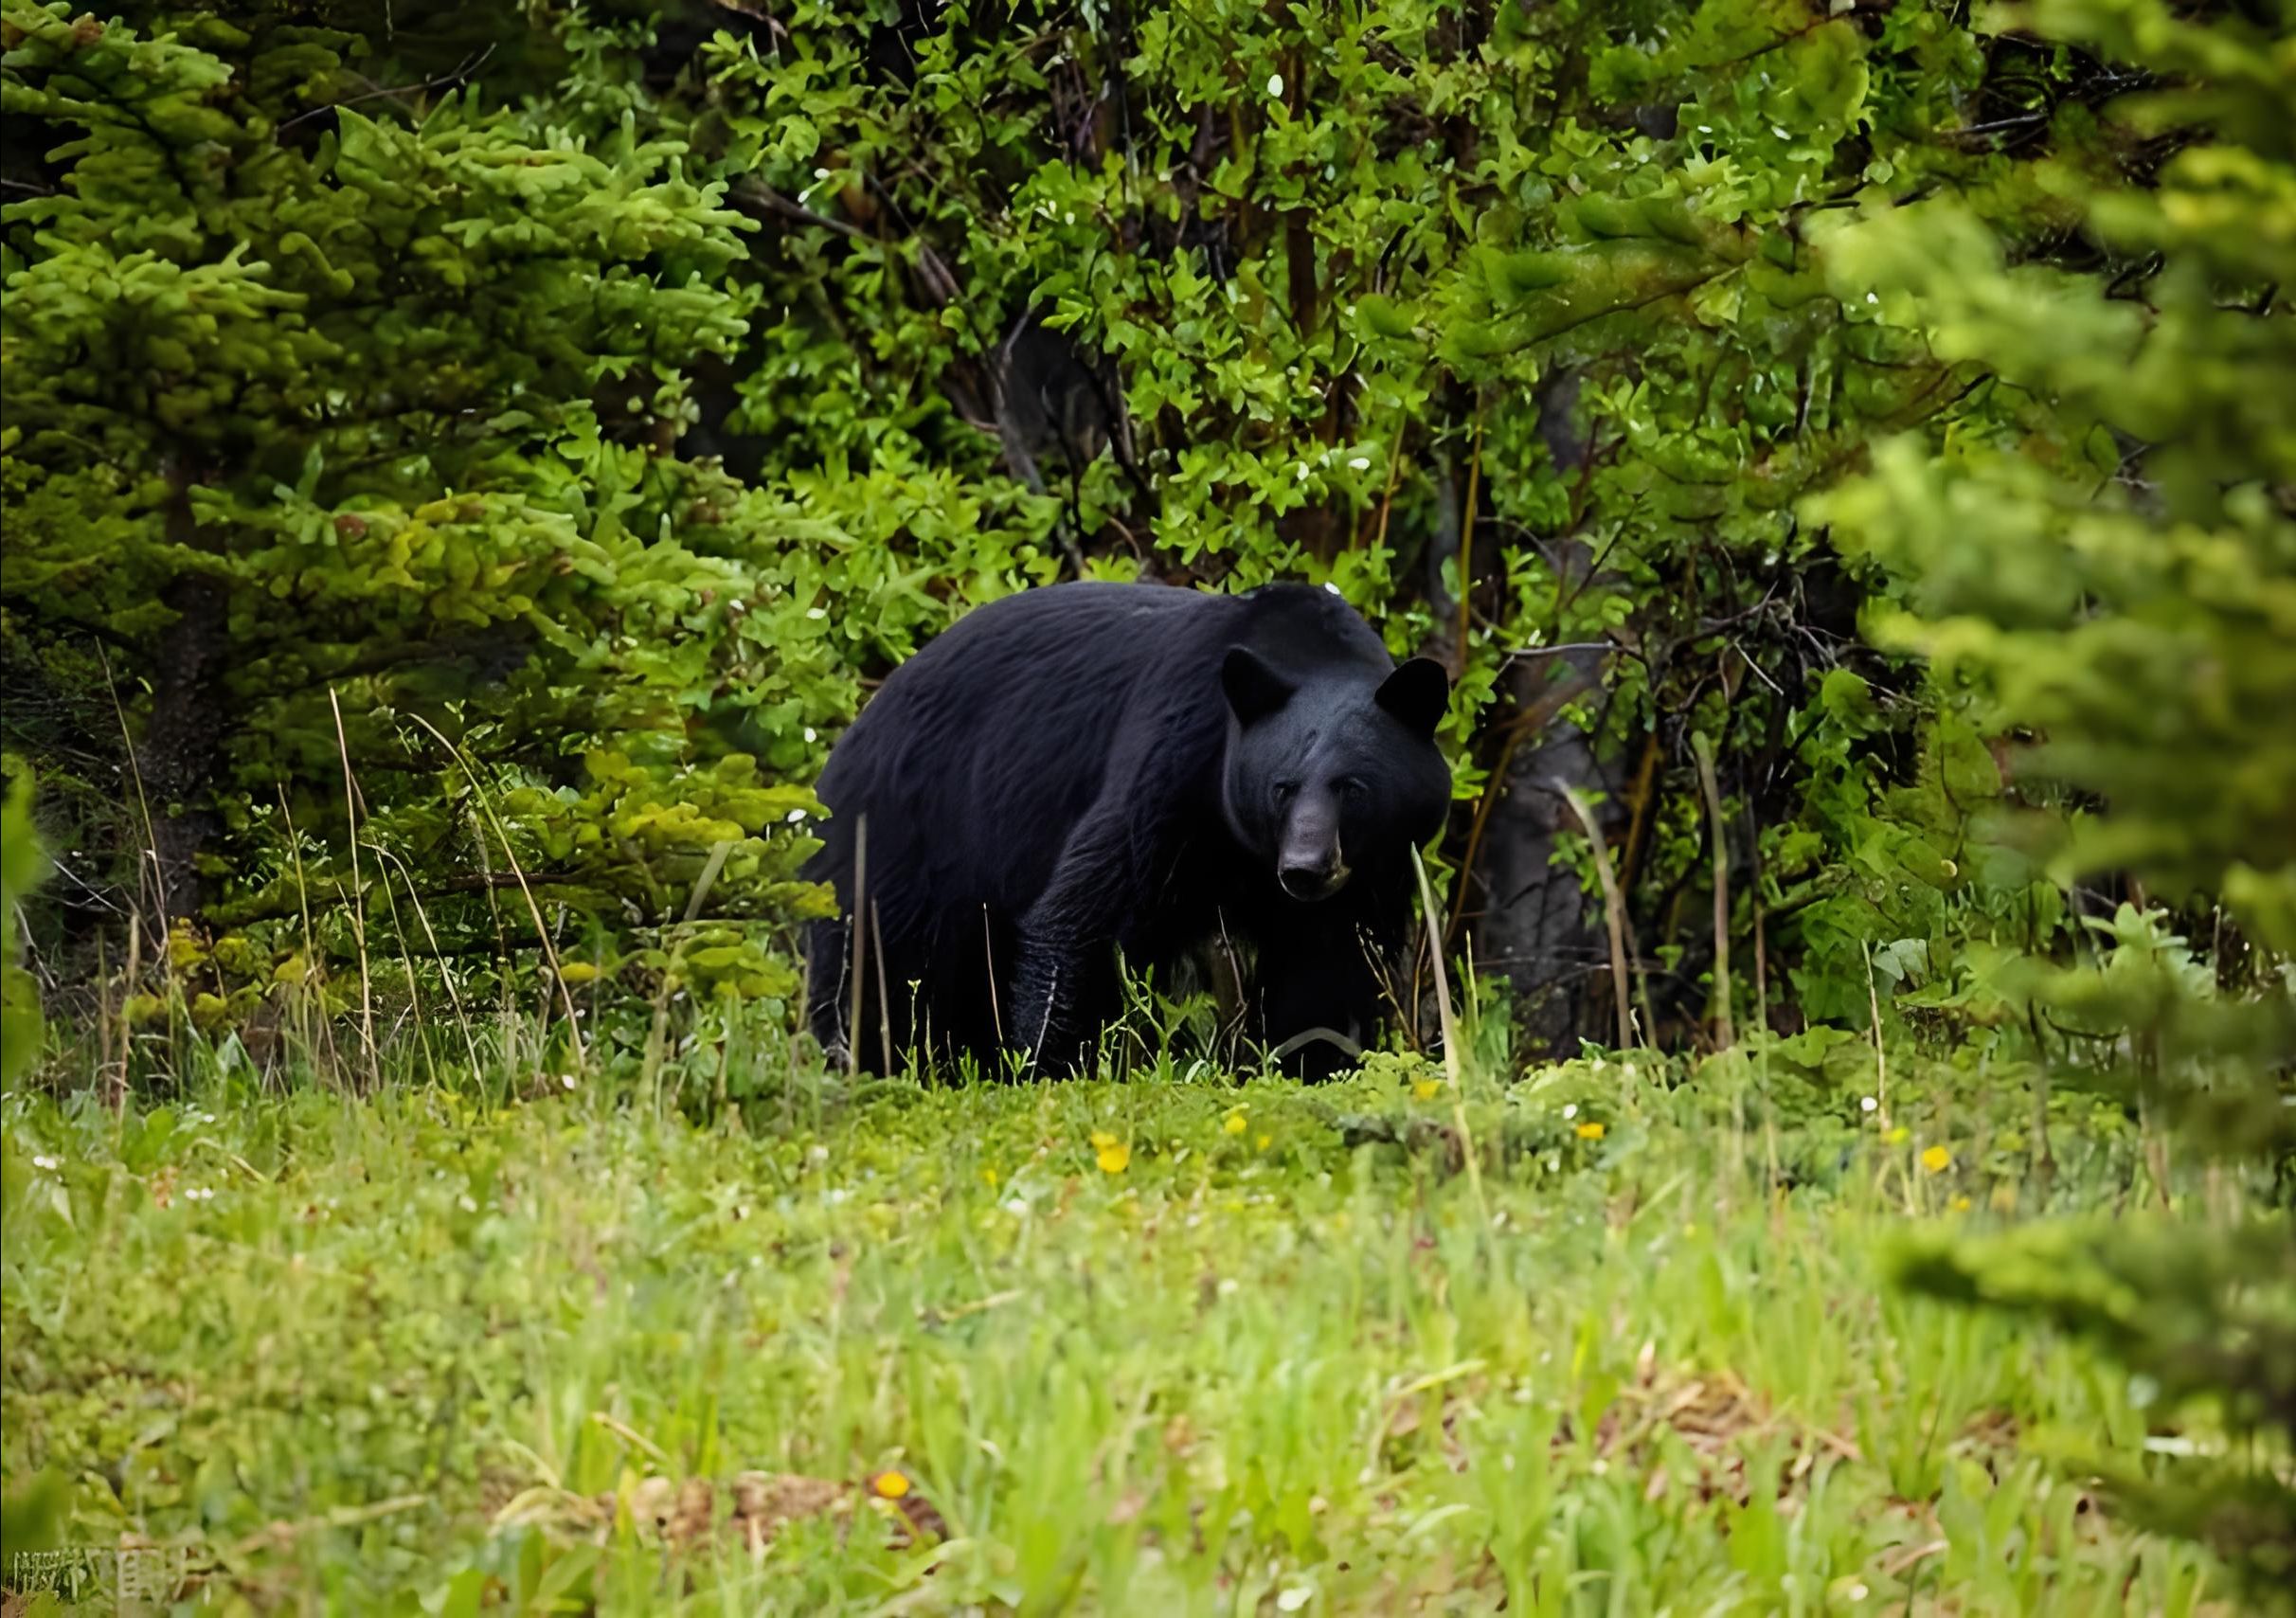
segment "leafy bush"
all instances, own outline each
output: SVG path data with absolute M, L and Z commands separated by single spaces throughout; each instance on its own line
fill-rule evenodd
M 901 9 L 891 24 L 810 4 L 701 54 L 695 141 L 724 153 L 735 197 L 777 224 L 753 262 L 782 319 L 753 332 L 739 392 L 744 422 L 804 423 L 758 446 L 770 472 L 888 454 L 978 469 L 1016 442 L 1044 462 L 1076 566 L 1232 587 L 1281 575 L 1330 581 L 1386 625 L 1396 651 L 1431 652 L 1455 668 L 1459 792 L 1448 943 L 1513 980 L 1552 1043 L 1603 1028 L 1580 872 L 1548 864 L 1574 845 L 1552 776 L 1608 797 L 1655 1039 L 1696 1037 L 1713 968 L 1697 894 L 1710 870 L 1690 737 L 1713 739 L 1730 786 L 1740 931 L 1770 896 L 1782 960 L 1864 1017 L 1863 943 L 1944 929 L 1874 908 L 1910 888 L 1936 895 L 1940 856 L 1874 828 L 1918 717 L 1907 679 L 1856 644 L 1859 595 L 1793 504 L 1855 462 L 1874 433 L 1970 411 L 1964 374 L 1859 302 L 1831 297 L 1812 240 L 1828 212 L 1965 174 L 1991 180 L 1995 212 L 2025 228 L 2050 211 L 2016 159 L 1953 135 L 1964 112 L 2037 69 L 1933 15 L 1826 14 L 1746 1 L 1698 9 L 1405 5 L 1357 14 L 1279 8 L 976 17 L 967 7 Z M 1077 413 L 1121 454 L 1067 455 L 1038 416 Z M 1833 675 L 1874 692 L 1857 726 L 1820 694 Z M 1027 312 L 1072 345 L 1066 370 L 1032 357 Z

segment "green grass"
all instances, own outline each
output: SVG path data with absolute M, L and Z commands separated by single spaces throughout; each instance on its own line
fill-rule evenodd
M 1984 1122 L 2023 1104 L 1940 1097 L 1885 1128 L 1844 1093 L 1784 1124 L 1754 1091 L 1586 1062 L 1543 1071 L 1465 1106 L 1408 1065 L 1312 1092 L 1276 1081 L 960 1088 L 803 1086 L 711 1126 L 578 1094 L 494 1108 L 420 1085 L 357 1102 L 322 1089 L 258 1096 L 242 1082 L 117 1119 L 94 1104 L 10 1098 L 5 1147 L 5 1467 L 11 1491 L 50 1470 L 69 1486 L 66 1540 L 108 1544 L 125 1530 L 195 1547 L 210 1601 L 278 1610 L 1258 1613 L 2181 1612 L 2224 1609 L 2205 1556 L 2113 1523 L 2055 1458 L 2068 1447 L 2137 1455 L 2145 1429 L 2123 1378 L 2063 1344 L 1891 1291 L 1882 1254 L 1908 1225 L 1999 1217 L 2020 1145 Z M 2139 1172 L 2133 1141 L 2060 1142 L 2059 1200 L 2112 1197 Z M 810 1488 L 832 1509 L 778 1521 L 768 1497 Z M 1481 1174 L 1456 1173 L 1463 1117 Z M 899 1506 L 875 1496 L 887 1473 L 908 1484 Z

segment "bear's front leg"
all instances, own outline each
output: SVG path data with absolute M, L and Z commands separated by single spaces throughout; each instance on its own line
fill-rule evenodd
M 849 1058 L 846 1025 L 850 1012 L 851 926 L 841 918 L 816 920 L 809 929 L 806 980 L 807 1022 L 832 1069 L 843 1067 Z
M 1096 816 L 1082 823 L 1071 836 L 1049 883 L 1020 921 L 1018 951 L 1005 1014 L 1007 1042 L 1048 1065 L 1066 1070 L 1078 1064 L 1087 1042 L 1096 1035 L 1114 985 L 1114 949 L 1125 919 L 1132 912 L 1138 890 L 1129 820 L 1119 815 Z
M 1064 938 L 1041 934 L 1024 926 L 1010 995 L 1008 1044 L 1056 1070 L 1077 1066 L 1085 1038 L 1080 1016 L 1088 949 Z

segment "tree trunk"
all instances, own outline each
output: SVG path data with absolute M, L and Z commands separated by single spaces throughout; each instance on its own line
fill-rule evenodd
M 159 923 L 198 912 L 203 898 L 198 860 L 221 825 L 210 796 L 222 750 L 224 713 L 221 682 L 225 663 L 228 585 L 206 572 L 185 570 L 168 585 L 162 600 L 176 617 L 165 633 L 152 670 L 150 707 L 134 753 L 138 785 L 149 815 L 150 895 Z M 188 464 L 180 460 L 170 465 L 167 530 L 171 543 L 188 550 L 204 549 L 188 494 L 196 476 Z
M 1615 816 L 1617 795 L 1586 733 L 1575 726 L 1556 725 L 1516 746 L 1498 784 L 1474 872 L 1480 916 L 1474 930 L 1477 969 L 1503 974 L 1514 991 L 1518 1035 L 1542 1053 L 1569 1053 L 1581 1034 L 1607 1039 L 1601 1018 L 1609 990 L 1599 903 L 1585 892 L 1573 869 L 1552 863 L 1558 836 L 1580 831 L 1555 782 L 1608 796 L 1597 811 L 1607 821 Z M 1519 666 L 1511 681 L 1518 708 L 1529 707 L 1551 681 L 1595 678 L 1605 654 L 1587 651 L 1543 660 L 1568 668 Z

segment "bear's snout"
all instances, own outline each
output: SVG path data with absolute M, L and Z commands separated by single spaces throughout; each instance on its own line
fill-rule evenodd
M 1280 886 L 1291 899 L 1312 903 L 1331 897 L 1344 885 L 1350 873 L 1341 860 L 1336 839 L 1319 840 L 1289 838 L 1280 856 L 1278 873 Z
M 1282 830 L 1277 852 L 1277 875 L 1283 890 L 1293 899 L 1310 903 L 1329 898 L 1344 885 L 1350 873 L 1343 859 L 1336 804 L 1325 793 L 1311 790 L 1294 803 Z
M 1346 873 L 1334 862 L 1321 865 L 1286 865 L 1279 872 L 1279 882 L 1289 897 L 1305 902 L 1315 902 L 1330 897 L 1343 885 Z

